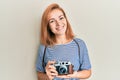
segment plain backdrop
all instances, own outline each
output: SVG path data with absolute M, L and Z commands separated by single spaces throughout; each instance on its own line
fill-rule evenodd
M 71 24 L 76 37 L 83 39 L 86 43 L 89 51 L 89 54 L 92 66 L 92 76 L 87 80 L 120 80 L 120 75 L 119 77 L 120 69 L 120 57 L 120 35 L 119 37 L 120 31 L 120 0 L 68 0 L 1 0 L 0 3 L 0 80 L 37 80 L 37 78 L 35 68 L 35 64 L 37 55 L 37 51 L 39 44 L 40 23 L 42 14 L 47 5 L 51 3 L 57 3 L 64 9 Z

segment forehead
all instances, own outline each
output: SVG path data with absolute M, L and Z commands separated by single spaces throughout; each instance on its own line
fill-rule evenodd
M 57 9 L 53 10 L 48 14 L 48 19 L 53 18 L 57 18 L 62 15 L 63 15 L 63 12 L 61 10 Z

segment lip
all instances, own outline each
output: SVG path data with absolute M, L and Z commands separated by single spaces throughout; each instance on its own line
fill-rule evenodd
M 60 25 L 56 27 L 56 30 L 60 31 L 64 29 L 65 25 L 65 24 L 61 25 L 60 27 Z
M 60 26 L 55 29 L 59 31 L 60 31 L 64 29 L 64 26 Z

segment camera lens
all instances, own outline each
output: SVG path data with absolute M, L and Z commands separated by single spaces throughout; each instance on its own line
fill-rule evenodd
M 67 73 L 67 67 L 64 65 L 63 65 L 59 67 L 59 72 L 60 74 L 64 74 Z

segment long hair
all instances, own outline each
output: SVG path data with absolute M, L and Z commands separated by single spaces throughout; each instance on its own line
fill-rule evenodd
M 40 40 L 41 44 L 46 45 L 46 46 L 49 45 L 54 45 L 56 41 L 55 36 L 51 31 L 48 23 L 48 14 L 52 11 L 56 9 L 57 9 L 63 12 L 64 17 L 65 16 L 67 23 L 67 27 L 66 31 L 65 35 L 66 33 L 66 38 L 69 39 L 73 39 L 74 37 L 73 30 L 72 32 L 71 26 L 67 19 L 66 15 L 64 11 L 58 4 L 54 3 L 54 4 L 49 5 L 44 12 L 42 16 L 41 25 L 41 33 Z

